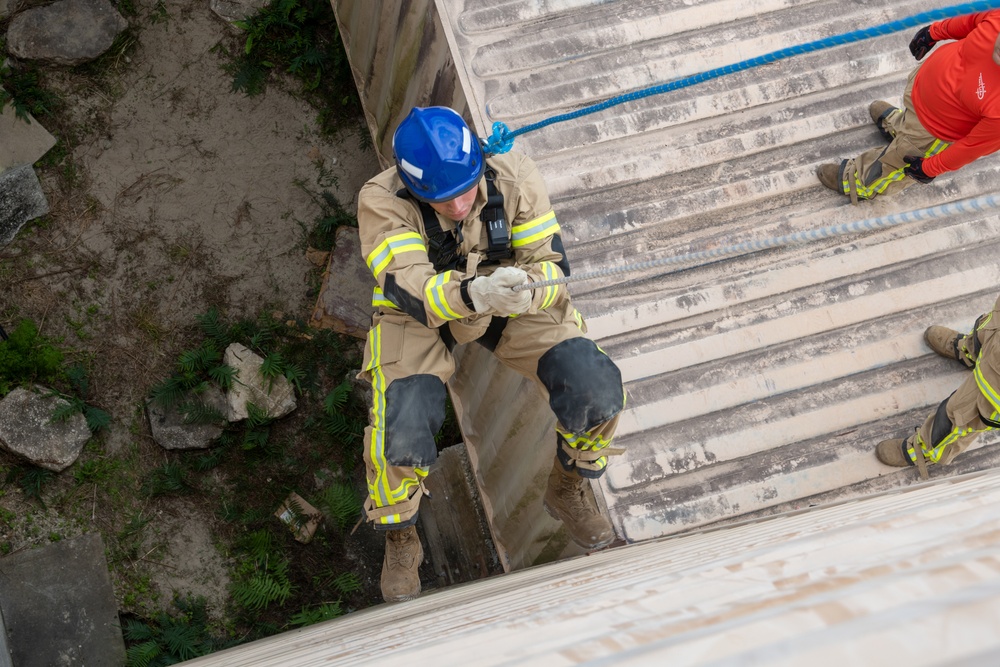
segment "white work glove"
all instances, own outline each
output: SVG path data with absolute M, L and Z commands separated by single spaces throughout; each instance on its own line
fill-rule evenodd
M 532 295 L 531 290 L 513 291 L 512 287 L 529 282 L 527 274 L 524 270 L 514 267 L 500 267 L 492 275 L 476 277 L 469 286 L 469 293 L 477 313 L 493 313 L 501 315 L 523 314 L 530 308 Z

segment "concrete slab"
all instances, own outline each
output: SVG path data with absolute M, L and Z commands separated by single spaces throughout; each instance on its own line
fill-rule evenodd
M 13 667 L 13 666 L 7 640 L 7 632 L 3 620 L 3 616 L 0 612 L 0 667 Z
M 49 207 L 36 174 L 30 165 L 22 165 L 0 173 L 0 248 L 13 240 L 25 223 L 48 213 Z
M 119 667 L 125 663 L 125 650 L 102 541 L 100 534 L 89 534 L 0 558 L 0 605 L 13 664 L 19 667 L 50 667 L 54 666 Z
M 4 106 L 0 116 L 0 173 L 14 167 L 33 164 L 55 145 L 56 139 L 29 114 L 26 121 L 17 117 L 13 108 L 9 104 Z

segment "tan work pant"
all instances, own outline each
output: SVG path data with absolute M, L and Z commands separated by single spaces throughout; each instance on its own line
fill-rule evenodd
M 427 327 L 397 311 L 384 311 L 375 316 L 366 347 L 363 376 L 373 384 L 373 403 L 364 442 L 369 497 L 365 505 L 368 518 L 381 530 L 414 524 L 421 496 L 421 482 L 437 455 L 434 437 L 444 419 L 445 384 L 455 371 L 453 356 L 438 330 Z M 567 299 L 563 303 L 541 312 L 509 318 L 493 352 L 502 363 L 537 383 L 558 418 L 556 455 L 565 467 L 585 477 L 599 477 L 607 466 L 607 455 L 619 452 L 609 449 L 624 402 L 624 391 L 618 367 L 586 336 L 582 317 Z
M 972 373 L 952 395 L 942 403 L 907 442 L 908 453 L 914 461 L 918 447 L 928 463 L 947 464 L 971 445 L 979 434 L 994 428 L 983 420 L 1000 422 L 1000 337 L 996 334 L 1000 326 L 1000 298 L 992 310 L 978 318 L 973 331 L 959 340 L 959 351 L 963 362 L 972 369 Z
M 841 180 L 844 194 L 851 195 L 852 186 L 858 199 L 869 200 L 880 194 L 896 194 L 916 182 L 904 173 L 907 156 L 931 157 L 951 145 L 929 134 L 918 119 L 912 103 L 912 87 L 919 66 L 910 73 L 903 97 L 904 108 L 890 113 L 884 120 L 885 129 L 895 138 L 887 147 L 870 149 L 856 158 L 845 160 L 841 166 Z

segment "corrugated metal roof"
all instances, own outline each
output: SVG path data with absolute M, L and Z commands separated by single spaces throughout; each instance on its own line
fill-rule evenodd
M 629 449 L 601 482 L 605 500 L 623 537 L 640 541 L 724 520 L 916 482 L 915 472 L 889 469 L 875 461 L 873 447 L 881 438 L 908 433 L 962 381 L 964 371 L 926 349 L 921 332 L 932 323 L 967 330 L 1000 292 L 1000 217 L 993 210 L 760 253 L 657 276 L 620 276 L 571 287 L 593 335 L 624 370 L 630 399 L 618 442 Z M 993 156 L 897 196 L 854 205 L 819 185 L 816 165 L 852 156 L 883 141 L 868 116 L 868 103 L 879 98 L 899 104 L 912 60 L 909 31 L 800 56 L 538 130 L 515 139 L 515 148 L 534 157 L 548 181 L 575 273 L 883 215 L 999 191 L 1000 161 Z M 855 2 L 803 0 L 537 1 L 438 0 L 471 109 L 485 132 L 496 119 L 516 128 L 627 92 L 806 42 L 909 16 L 951 2 Z M 998 464 L 995 447 L 964 454 L 957 468 L 934 470 L 936 476 Z
M 992 471 L 888 494 L 701 533 L 648 541 L 436 591 L 410 602 L 382 606 L 184 663 L 195 667 L 360 665 L 367 664 L 517 666 L 604 665 L 878 665 L 998 664 L 1000 644 L 1000 472 Z

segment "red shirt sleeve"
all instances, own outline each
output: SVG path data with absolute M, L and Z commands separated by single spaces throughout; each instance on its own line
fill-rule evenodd
M 971 14 L 955 17 L 931 24 L 930 29 L 930 33 L 932 38 L 938 41 L 945 40 L 959 40 L 964 38 L 970 34 L 987 16 L 995 12 L 989 11 Z
M 934 177 L 946 172 L 956 170 L 980 157 L 990 154 L 1000 149 L 1000 119 L 984 118 L 963 138 L 956 142 L 940 153 L 923 161 L 922 165 L 924 173 L 929 176 Z

